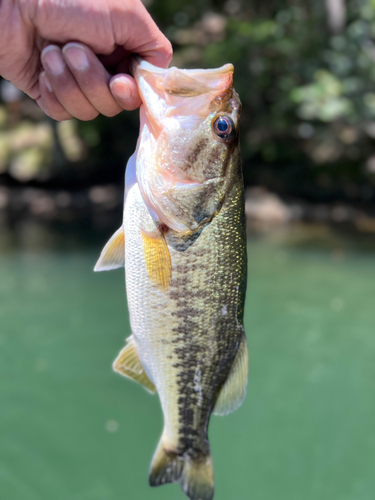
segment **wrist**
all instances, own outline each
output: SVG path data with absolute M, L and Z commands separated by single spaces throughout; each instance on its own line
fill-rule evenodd
M 34 46 L 33 33 L 33 26 L 28 16 L 31 8 L 35 4 L 34 0 L 27 2 L 20 2 L 24 5 L 28 2 L 28 6 L 22 12 L 22 6 L 18 0 L 0 0 L 0 75 L 11 82 L 17 87 L 30 95 L 31 88 L 30 83 L 27 79 L 28 68 L 33 51 Z

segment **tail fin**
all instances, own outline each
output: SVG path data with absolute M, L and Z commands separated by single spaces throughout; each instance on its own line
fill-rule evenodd
M 198 460 L 186 459 L 181 479 L 181 486 L 185 494 L 192 500 L 212 500 L 214 493 L 214 487 L 213 468 L 211 455 L 207 455 Z
M 205 455 L 195 459 L 188 456 L 179 455 L 175 452 L 169 451 L 162 438 L 155 453 L 151 466 L 149 480 L 150 486 L 158 486 L 166 483 L 179 482 L 185 494 L 192 500 L 213 500 L 214 490 L 213 468 L 211 455 Z

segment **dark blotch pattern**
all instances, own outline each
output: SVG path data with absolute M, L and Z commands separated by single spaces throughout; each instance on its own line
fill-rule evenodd
M 212 235 L 212 245 L 202 245 L 199 235 L 194 241 L 182 239 L 178 244 L 178 236 L 167 234 L 168 244 L 179 251 L 186 248 L 186 261 L 183 254 L 174 269 L 169 295 L 176 304 L 175 317 L 179 318 L 178 326 L 173 329 L 174 361 L 173 366 L 177 372 L 179 429 L 178 453 L 196 459 L 209 453 L 207 434 L 208 423 L 220 388 L 226 380 L 243 334 L 243 308 L 245 296 L 246 270 L 245 236 L 242 183 L 237 183 L 228 195 L 222 209 L 213 222 L 200 231 L 210 231 Z M 200 273 L 201 279 L 197 281 L 194 277 L 194 273 Z M 226 304 L 226 315 L 222 314 L 221 308 Z

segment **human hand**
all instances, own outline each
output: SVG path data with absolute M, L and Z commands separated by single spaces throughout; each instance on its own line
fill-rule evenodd
M 101 113 L 107 116 L 114 116 L 123 109 L 134 109 L 139 106 L 140 100 L 135 82 L 128 72 L 128 61 L 131 53 L 137 53 L 150 62 L 161 67 L 168 67 L 172 53 L 170 43 L 159 30 L 140 0 L 95 0 L 67 0 L 62 3 L 49 0 L 42 2 L 26 0 L 6 0 L 0 3 L 0 74 L 37 101 L 46 114 L 57 120 L 63 120 L 75 116 L 83 120 L 89 120 Z M 108 68 L 119 74 L 111 78 Z
M 39 81 L 40 97 L 37 102 L 46 114 L 57 120 L 65 120 L 74 116 L 82 120 L 89 120 L 94 118 L 100 113 L 109 116 L 114 116 L 124 109 L 129 110 L 137 109 L 141 103 L 137 88 L 133 79 L 128 73 L 128 62 L 129 54 L 119 47 L 112 55 L 98 58 L 88 46 L 75 42 L 70 42 L 61 48 L 55 45 L 49 45 L 40 53 L 44 71 L 40 73 Z M 106 68 L 116 68 L 120 73 L 112 77 Z

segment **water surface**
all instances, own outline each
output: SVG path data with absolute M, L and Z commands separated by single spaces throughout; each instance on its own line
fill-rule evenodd
M 249 280 L 245 323 L 250 353 L 249 391 L 245 402 L 237 412 L 227 417 L 213 417 L 210 426 L 210 438 L 214 462 L 216 487 L 215 500 L 323 500 L 371 500 L 375 491 L 374 460 L 375 456 L 374 403 L 375 356 L 375 244 L 359 244 L 356 237 L 346 238 L 310 228 L 306 233 L 279 233 L 249 242 Z M 97 274 L 92 272 L 101 244 L 90 239 L 82 243 L 82 230 L 55 241 L 34 230 L 30 245 L 4 243 L 0 258 L 0 497 L 9 500 L 175 500 L 184 498 L 177 484 L 151 489 L 147 482 L 149 464 L 162 429 L 162 416 L 157 397 L 151 396 L 138 386 L 111 371 L 112 362 L 130 334 L 122 270 Z

